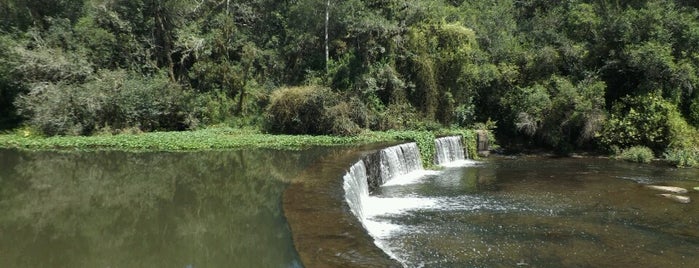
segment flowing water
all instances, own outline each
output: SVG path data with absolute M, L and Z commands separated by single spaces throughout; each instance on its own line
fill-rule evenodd
M 691 189 L 699 185 L 699 171 L 693 169 L 677 170 L 665 166 L 639 165 L 604 159 L 586 159 L 529 157 L 531 158 L 494 158 L 480 163 L 468 162 L 459 167 L 449 167 L 436 174 L 426 176 L 412 184 L 384 186 L 374 191 L 365 204 L 364 214 L 369 229 L 379 246 L 407 267 L 691 267 L 699 267 L 699 193 Z M 669 185 L 690 189 L 687 195 L 694 201 L 689 204 L 682 204 L 657 196 L 660 192 L 644 188 L 646 184 Z
M 691 189 L 699 185 L 699 171 L 695 169 L 678 170 L 663 166 L 633 164 L 605 159 L 525 157 L 519 158 L 492 158 L 483 162 L 465 161 L 459 138 L 448 137 L 435 140 L 437 150 L 435 162 L 446 167 L 438 172 L 424 172 L 419 165 L 397 174 L 380 174 L 392 178 L 380 186 L 367 191 L 366 179 L 372 182 L 371 163 L 361 159 L 344 175 L 346 199 L 351 212 L 359 219 L 378 247 L 407 267 L 699 267 L 699 193 Z M 658 196 L 659 192 L 644 186 L 653 184 L 683 187 L 691 191 L 686 194 L 695 202 L 683 204 Z M 392 169 L 383 165 L 399 161 L 404 155 L 397 157 L 384 151 L 396 150 L 397 146 L 379 152 L 382 159 L 382 170 Z
M 156 153 L 94 152 L 22 152 L 0 149 L 0 267 L 301 267 L 300 252 L 305 262 L 332 267 L 359 266 L 394 267 L 388 256 L 408 267 L 694 267 L 699 265 L 699 193 L 689 190 L 692 203 L 682 204 L 657 196 L 658 192 L 643 187 L 648 184 L 677 186 L 690 189 L 699 186 L 698 169 L 672 169 L 665 166 L 639 165 L 603 159 L 582 159 L 530 157 L 514 158 L 492 158 L 482 162 L 459 159 L 458 152 L 439 152 L 443 148 L 456 147 L 455 140 L 436 141 L 438 154 L 451 155 L 441 171 L 424 171 L 416 144 L 395 146 L 370 154 L 347 149 L 316 148 L 297 152 L 267 150 L 222 152 Z
M 459 136 L 452 136 L 446 137 L 439 138 L 435 140 L 435 146 L 436 150 L 435 157 L 435 164 L 440 165 L 444 165 L 448 164 L 468 158 L 466 153 L 462 144 L 462 138 Z
M 281 197 L 291 178 L 326 153 L 327 148 L 296 152 L 263 150 L 222 152 L 155 153 L 91 152 L 22 152 L 0 149 L 0 257 L 0 267 L 301 267 L 281 205 Z

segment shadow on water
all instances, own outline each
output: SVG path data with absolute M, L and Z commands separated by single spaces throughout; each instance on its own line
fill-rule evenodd
M 0 258 L 0 267 L 298 267 L 302 266 L 294 248 L 289 228 L 282 211 L 282 193 L 291 180 L 309 165 L 327 153 L 329 149 L 318 148 L 301 152 L 263 150 L 245 151 L 166 153 L 83 152 L 29 152 L 0 149 Z

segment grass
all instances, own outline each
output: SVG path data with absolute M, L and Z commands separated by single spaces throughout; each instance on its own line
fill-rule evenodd
M 428 131 L 397 131 L 375 132 L 368 131 L 355 136 L 274 135 L 261 133 L 257 130 L 247 129 L 237 129 L 226 127 L 212 127 L 205 129 L 192 131 L 174 132 L 155 132 L 135 134 L 102 135 L 88 136 L 61 136 L 45 137 L 34 135 L 29 130 L 20 129 L 10 133 L 0 134 L 0 148 L 14 148 L 26 150 L 110 150 L 133 151 L 183 151 L 268 148 L 274 149 L 297 150 L 313 146 L 359 145 L 383 142 L 415 141 L 420 149 L 424 166 L 431 166 L 435 150 L 434 145 L 434 140 L 437 136 L 452 135 L 463 135 L 470 151 L 475 149 L 475 132 L 468 130 L 441 130 L 436 132 Z

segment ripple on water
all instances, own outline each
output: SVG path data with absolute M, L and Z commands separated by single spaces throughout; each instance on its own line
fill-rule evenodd
M 695 227 L 699 220 L 699 210 L 695 204 L 678 204 L 657 197 L 639 184 L 663 183 L 685 187 L 692 182 L 682 178 L 698 176 L 698 172 L 691 173 L 658 167 L 634 166 L 607 160 L 531 159 L 509 162 L 496 160 L 482 165 L 465 167 L 461 170 L 444 169 L 439 175 L 431 175 L 412 184 L 385 188 L 372 198 L 374 207 L 368 220 L 380 227 L 367 226 L 370 232 L 378 233 L 376 243 L 407 267 L 511 267 L 520 265 L 554 267 L 588 266 L 597 267 L 647 266 L 658 267 L 686 267 L 699 263 L 699 230 Z M 699 200 L 698 192 L 690 192 L 689 196 Z

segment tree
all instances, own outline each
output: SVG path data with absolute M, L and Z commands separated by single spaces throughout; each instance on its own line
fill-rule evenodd
M 21 76 L 15 69 L 19 62 L 19 56 L 13 51 L 15 45 L 9 36 L 0 35 L 0 130 L 13 128 L 19 124 L 21 120 L 17 113 L 14 101 L 19 95 L 23 94 L 26 90 L 25 86 L 21 83 Z

